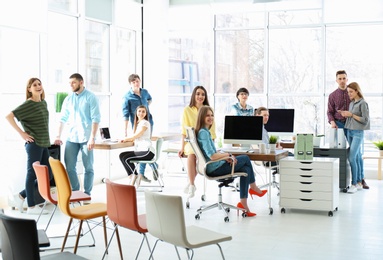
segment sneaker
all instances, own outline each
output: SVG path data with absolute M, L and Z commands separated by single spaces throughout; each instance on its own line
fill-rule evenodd
M 21 195 L 18 194 L 14 195 L 14 197 L 15 207 L 20 211 L 18 212 L 23 213 L 24 211 L 24 202 L 25 200 L 20 198 L 20 196 Z
M 356 185 L 351 185 L 347 192 L 348 193 L 353 193 L 357 192 L 357 188 Z
M 193 198 L 195 196 L 196 186 L 194 185 L 190 185 L 189 188 L 188 192 L 189 198 Z
M 152 181 L 146 177 L 147 176 L 141 175 L 141 181 L 143 181 L 149 183 Z
M 363 188 L 362 183 L 357 183 L 356 186 L 357 190 L 362 190 Z
M 83 205 L 87 205 L 91 204 L 91 200 L 84 200 L 83 203 Z
M 189 192 L 190 183 L 189 183 L 185 186 L 184 191 L 184 193 L 186 194 L 190 193 Z
M 43 210 L 39 207 L 36 206 L 32 208 L 28 207 L 27 212 L 27 214 L 34 215 L 40 215 L 40 213 L 46 215 L 44 214 L 48 214 L 50 212 L 46 210 Z
M 154 170 L 153 171 L 153 178 L 156 182 L 157 181 L 159 174 L 157 169 L 156 169 Z
M 369 189 L 369 187 L 365 181 L 366 180 L 362 179 L 362 185 L 363 189 Z

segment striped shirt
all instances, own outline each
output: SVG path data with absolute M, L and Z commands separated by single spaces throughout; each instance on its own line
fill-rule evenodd
M 350 101 L 351 102 L 346 89 L 344 90 L 340 90 L 342 89 L 338 88 L 330 94 L 328 100 L 328 108 L 327 112 L 328 120 L 329 124 L 332 121 L 338 121 L 345 122 L 346 120 L 338 111 L 338 110 L 347 111 L 349 108 Z
M 38 146 L 43 147 L 50 147 L 49 126 L 49 112 L 47 108 L 47 104 L 45 100 L 40 101 L 42 102 L 37 102 L 30 100 L 26 100 L 25 102 L 12 111 L 15 117 L 21 124 L 25 132 L 32 136 Z

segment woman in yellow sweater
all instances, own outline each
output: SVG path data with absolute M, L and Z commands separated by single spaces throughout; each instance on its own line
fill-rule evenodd
M 194 197 L 196 189 L 195 183 L 195 179 L 197 174 L 196 167 L 196 157 L 190 145 L 185 142 L 186 134 L 186 127 L 195 127 L 196 125 L 199 108 L 205 105 L 209 106 L 208 96 L 206 89 L 202 86 L 196 86 L 193 91 L 191 97 L 189 105 L 184 108 L 181 123 L 182 131 L 181 148 L 178 153 L 179 157 L 187 156 L 187 172 L 189 181 L 186 187 L 185 186 L 184 192 L 189 195 L 189 199 L 190 198 Z M 210 130 L 213 141 L 216 137 L 215 128 L 215 124 L 214 123 Z

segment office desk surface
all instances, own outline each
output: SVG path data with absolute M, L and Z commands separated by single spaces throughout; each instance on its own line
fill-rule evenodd
M 99 141 L 101 142 L 96 142 L 95 145 L 94 149 L 109 150 L 117 149 L 121 148 L 125 148 L 134 146 L 134 142 L 124 142 L 126 143 L 118 142 L 111 142 L 109 141 L 103 142 Z M 159 138 L 163 138 L 164 141 L 179 140 L 181 139 L 181 134 L 177 133 L 159 133 L 152 136 L 152 141 L 156 141 Z
M 277 150 L 274 152 L 269 153 L 265 154 L 261 154 L 257 149 L 252 150 L 254 151 L 253 153 L 245 152 L 246 151 L 240 152 L 242 151 L 234 152 L 230 152 L 234 155 L 248 155 L 251 161 L 270 161 L 272 162 L 279 161 L 279 160 L 288 156 L 288 151 L 284 150 Z

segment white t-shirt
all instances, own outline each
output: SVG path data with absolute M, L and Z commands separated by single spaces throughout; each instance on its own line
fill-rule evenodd
M 144 126 L 145 127 L 147 128 L 142 136 L 141 136 L 134 141 L 136 151 L 146 151 L 151 150 L 153 153 L 154 149 L 151 146 L 151 126 L 149 122 L 149 121 L 142 119 L 138 124 L 135 133 L 141 132 Z

